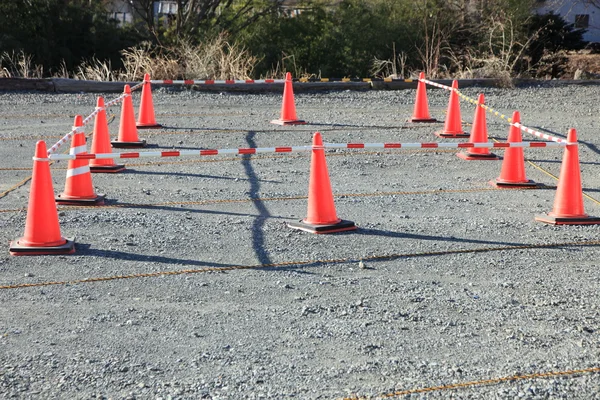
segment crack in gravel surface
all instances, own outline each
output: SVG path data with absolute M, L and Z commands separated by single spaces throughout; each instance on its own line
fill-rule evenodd
M 525 149 L 526 158 L 541 169 L 526 165 L 527 177 L 543 185 L 539 190 L 487 190 L 489 181 L 498 177 L 502 161 L 463 161 L 450 151 L 328 151 L 327 161 L 338 217 L 355 221 L 359 231 L 330 235 L 314 235 L 289 229 L 285 223 L 306 217 L 310 154 L 272 157 L 228 156 L 224 162 L 153 160 L 151 165 L 128 160 L 124 174 L 93 174 L 94 187 L 107 195 L 108 204 L 151 205 L 144 207 L 59 208 L 62 235 L 76 238 L 77 253 L 71 256 L 0 257 L 0 285 L 61 281 L 65 284 L 0 291 L 0 398 L 300 399 L 377 398 L 406 390 L 544 372 L 598 368 L 600 351 L 599 248 L 600 226 L 550 226 L 533 221 L 533 215 L 551 212 L 562 158 L 561 149 Z M 300 127 L 277 127 L 267 122 L 279 116 L 281 94 L 212 94 L 162 88 L 152 93 L 158 121 L 166 128 L 152 132 L 138 131 L 157 150 L 309 145 L 313 132 L 321 129 L 326 143 L 434 142 L 442 124 L 410 124 L 414 91 L 296 94 L 297 115 L 311 124 Z M 23 210 L 27 205 L 30 184 L 14 187 L 29 175 L 36 138 L 59 138 L 71 129 L 75 114 L 90 115 L 97 101 L 93 94 L 0 93 L 0 194 L 12 189 L 0 199 L 1 210 Z M 569 127 L 577 128 L 586 213 L 600 216 L 596 86 L 536 87 L 514 89 L 463 89 L 473 99 L 482 90 L 489 106 L 507 115 L 519 109 L 524 125 L 564 138 Z M 598 375 L 584 373 L 411 394 L 407 398 L 590 399 L 600 393 Z M 4 244 L 24 234 L 25 212 L 0 212 L 0 229 Z M 430 113 L 443 121 L 448 99 L 446 90 L 428 90 Z M 489 135 L 503 141 L 509 132 L 506 124 L 488 114 Z M 51 166 L 55 193 L 63 191 L 66 162 Z M 74 284 L 88 277 L 130 276 L 142 273 L 150 279 L 115 279 L 96 284 Z M 120 107 L 115 106 L 109 130 L 116 137 Z M 473 105 L 462 102 L 462 119 L 472 122 Z M 292 260 L 298 265 L 267 267 Z

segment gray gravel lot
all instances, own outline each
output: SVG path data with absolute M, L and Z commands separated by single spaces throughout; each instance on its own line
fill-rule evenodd
M 600 226 L 552 226 L 533 221 L 534 214 L 552 211 L 556 181 L 561 165 L 562 149 L 525 149 L 528 178 L 546 186 L 537 190 L 494 190 L 487 182 L 499 176 L 501 161 L 463 161 L 450 150 L 331 151 L 326 154 L 339 217 L 357 222 L 359 231 L 330 235 L 314 235 L 287 228 L 286 223 L 306 216 L 310 153 L 127 160 L 123 174 L 93 174 L 96 190 L 107 195 L 106 207 L 59 207 L 62 235 L 76 238 L 77 254 L 66 256 L 11 257 L 7 243 L 23 234 L 29 185 L 16 186 L 30 175 L 35 142 L 41 138 L 50 146 L 70 130 L 75 114 L 89 115 L 97 103 L 93 94 L 0 93 L 0 194 L 0 229 L 5 250 L 0 257 L 0 285 L 63 281 L 56 285 L 0 290 L 0 398 L 131 399 L 334 399 L 355 396 L 373 398 L 398 391 L 514 375 L 599 367 L 600 346 L 600 246 L 584 244 L 599 239 Z M 441 124 L 411 124 L 414 90 L 296 94 L 297 115 L 311 124 L 283 128 L 268 123 L 279 116 L 281 94 L 211 94 L 185 90 L 154 90 L 155 116 L 164 129 L 138 132 L 155 149 L 195 149 L 308 145 L 314 131 L 322 132 L 325 142 L 432 142 Z M 534 87 L 511 89 L 464 89 L 469 97 L 484 92 L 488 105 L 508 115 L 519 109 L 523 124 L 564 138 L 569 127 L 578 129 L 586 212 L 600 217 L 598 86 Z M 523 380 L 405 396 L 414 399 L 591 399 L 600 397 L 600 374 L 586 373 L 543 379 Z M 431 115 L 443 121 L 448 99 L 446 90 L 428 89 Z M 63 283 L 82 279 L 195 269 L 193 273 L 78 283 Z M 508 136 L 507 122 L 488 114 L 489 135 L 501 141 Z M 55 193 L 63 191 L 66 169 L 65 161 L 51 165 Z M 120 107 L 109 109 L 111 135 L 117 135 Z M 462 102 L 462 119 L 472 121 L 473 105 Z

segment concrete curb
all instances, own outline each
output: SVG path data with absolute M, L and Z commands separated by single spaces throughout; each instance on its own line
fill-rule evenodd
M 140 82 L 106 82 L 56 78 L 39 79 L 17 78 L 0 78 L 0 91 L 37 91 L 44 92 L 77 93 L 85 92 L 92 93 L 122 93 L 124 84 L 134 85 Z M 363 91 L 372 90 L 397 90 L 416 89 L 417 81 L 394 80 L 396 81 L 342 82 L 294 82 L 294 92 L 305 92 L 332 91 L 343 90 Z M 283 83 L 257 83 L 243 84 L 213 84 L 184 86 L 168 84 L 153 84 L 153 88 L 188 88 L 192 90 L 211 92 L 231 92 L 248 93 L 281 92 L 283 88 Z M 587 86 L 600 85 L 600 80 L 549 80 L 513 79 L 513 86 L 518 87 L 534 86 L 539 87 L 554 87 L 570 85 L 583 85 Z M 476 87 L 505 87 L 506 83 L 496 79 L 467 79 L 458 81 L 459 88 Z M 444 85 L 451 86 L 452 80 L 443 79 L 433 81 Z

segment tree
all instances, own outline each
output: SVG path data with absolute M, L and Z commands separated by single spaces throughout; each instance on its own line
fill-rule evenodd
M 284 0 L 176 0 L 177 12 L 173 21 L 165 25 L 154 13 L 154 0 L 130 0 L 136 14 L 144 23 L 148 32 L 160 43 L 164 40 L 173 42 L 178 39 L 185 39 L 195 41 L 200 40 L 208 34 L 213 34 L 224 31 L 234 35 L 264 16 L 276 12 Z
M 95 57 L 101 60 L 109 60 L 117 67 L 120 62 L 119 51 L 136 43 L 140 39 L 129 30 L 118 28 L 116 21 L 109 20 L 101 0 L 17 0 L 13 1 L 0 1 L 0 53 L 8 54 L 21 52 L 31 56 L 32 63 L 43 67 L 47 76 L 65 67 L 70 71 L 83 60 Z

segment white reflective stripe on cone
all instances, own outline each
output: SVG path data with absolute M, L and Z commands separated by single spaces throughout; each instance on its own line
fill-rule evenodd
M 67 170 L 67 178 L 83 174 L 88 173 L 90 173 L 90 170 L 89 165 L 88 165 L 80 167 Z
M 87 151 L 86 145 L 82 145 L 82 146 L 71 147 L 69 154 L 74 155 L 83 153 Z

